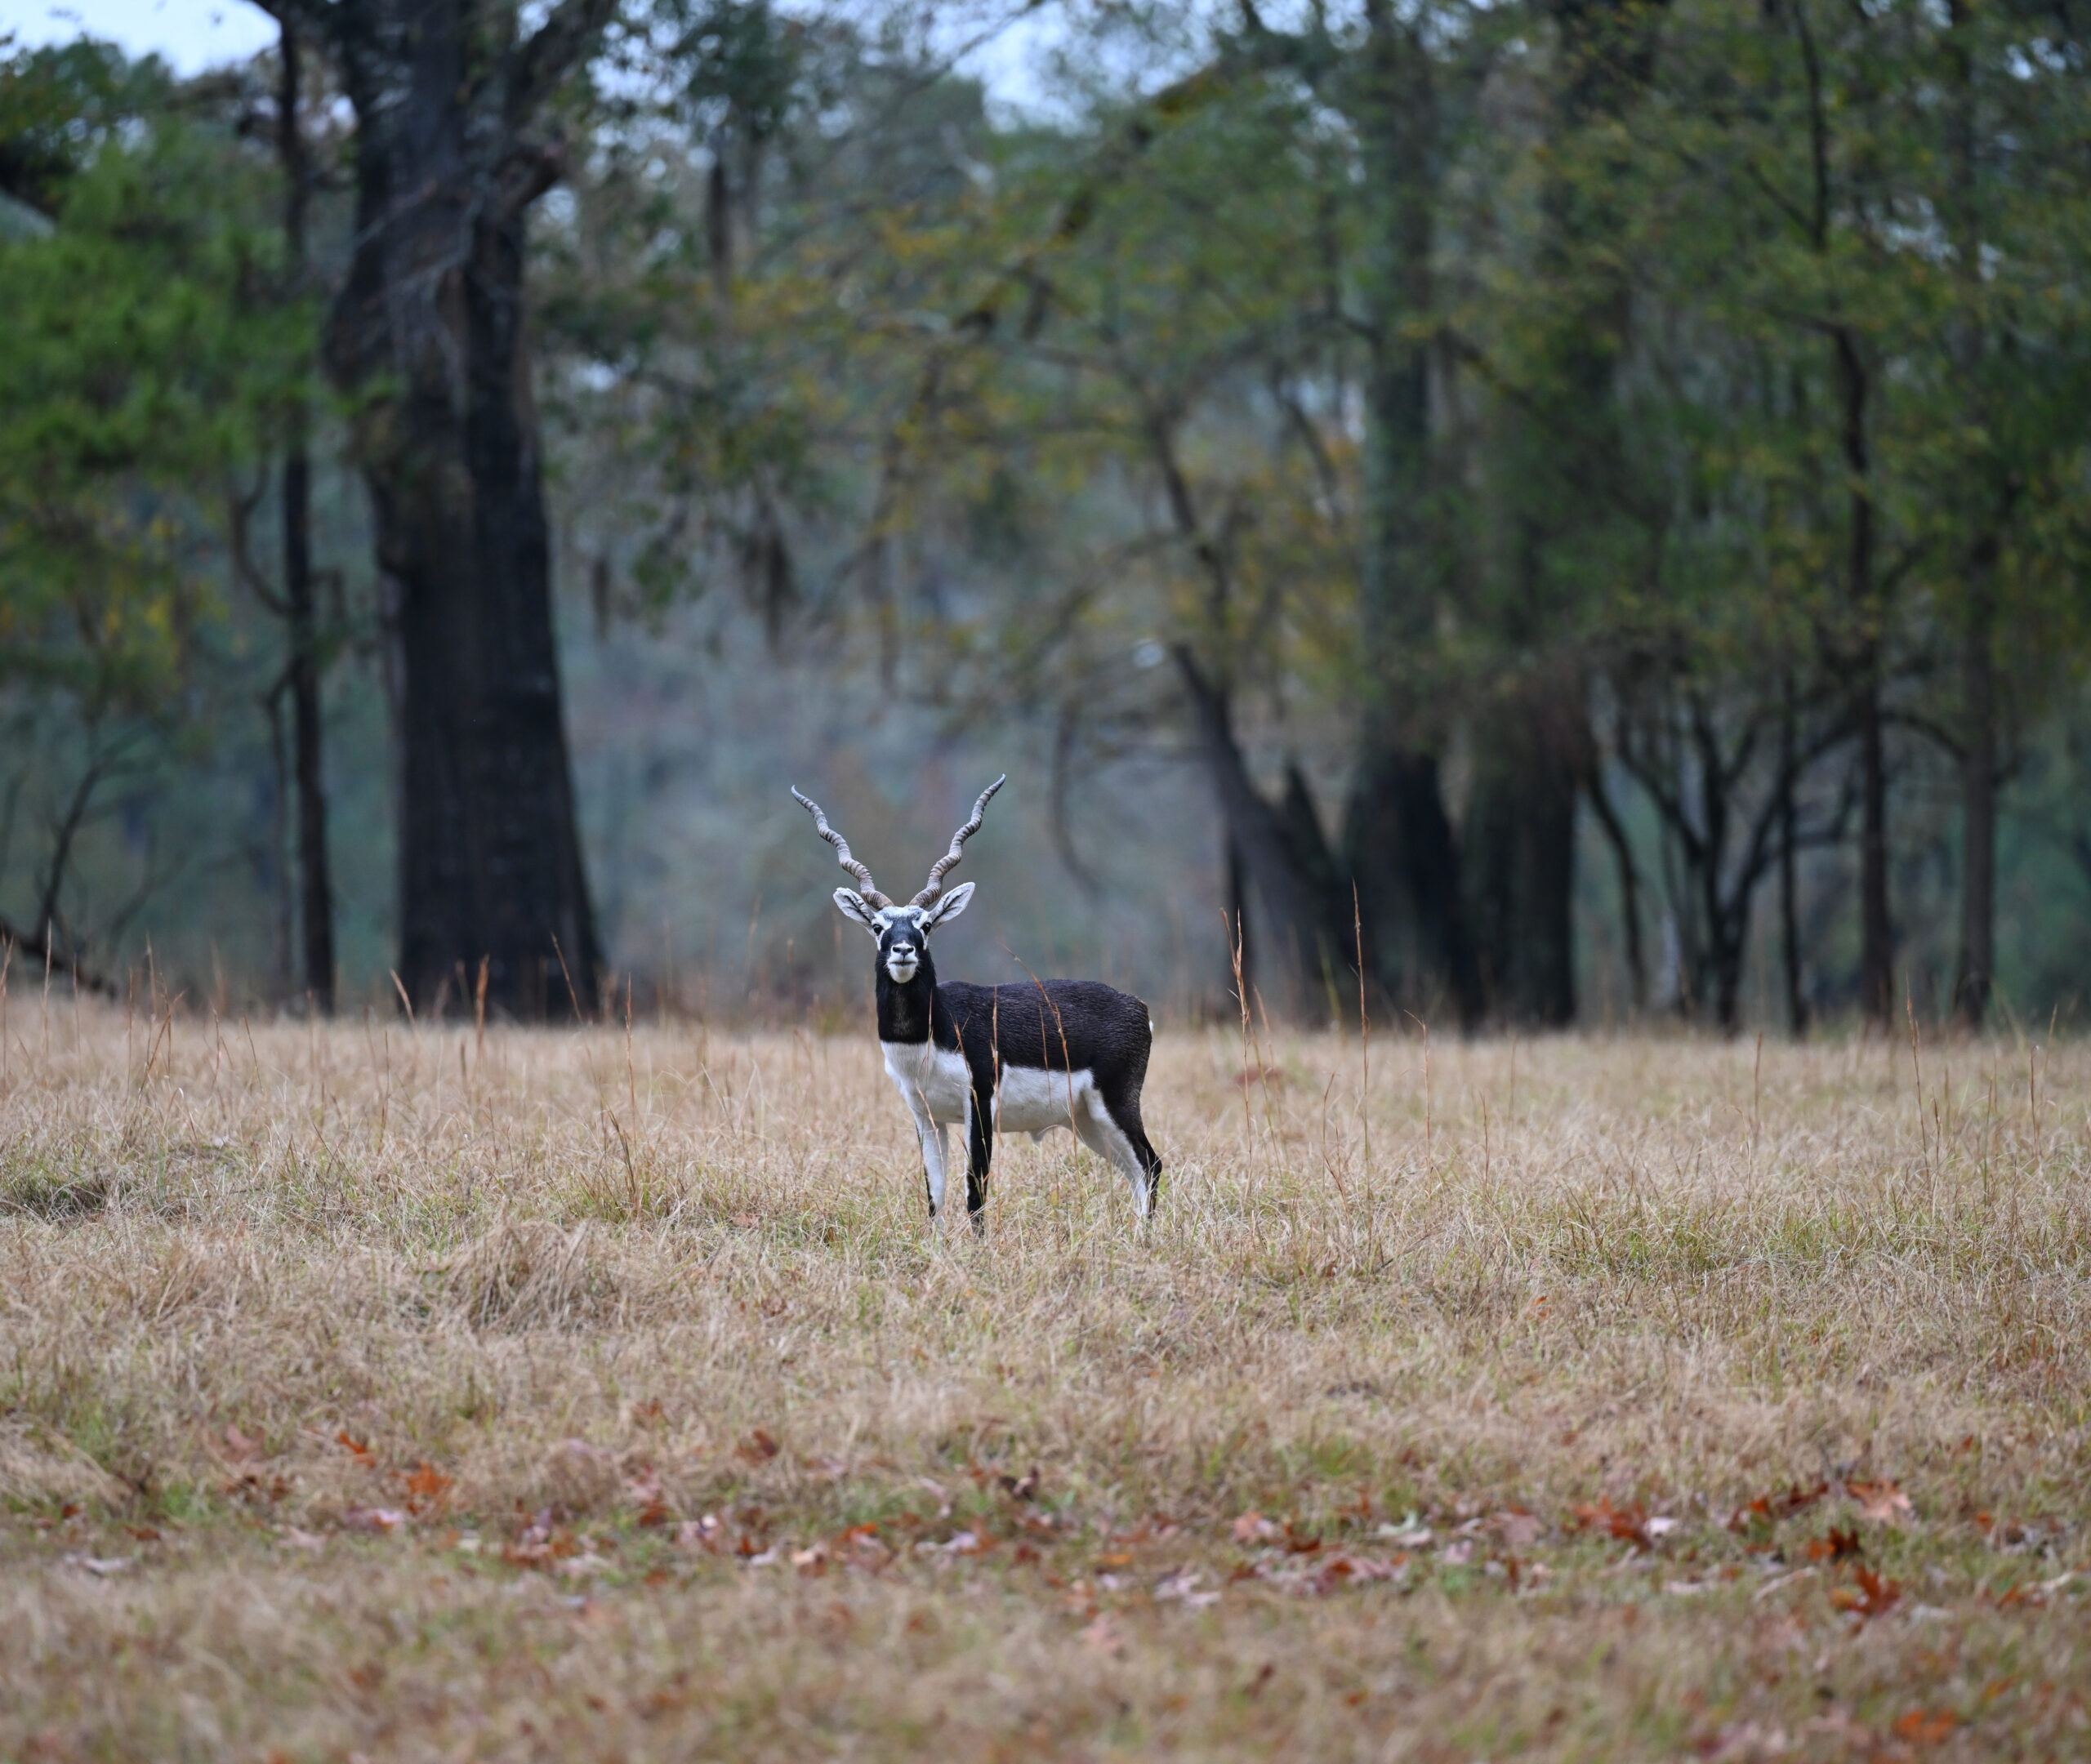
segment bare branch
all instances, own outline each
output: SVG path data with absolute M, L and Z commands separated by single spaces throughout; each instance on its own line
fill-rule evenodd
M 615 0 L 561 0 L 541 26 L 512 51 L 512 72 L 507 95 L 506 119 L 511 127 L 520 127 L 530 122 L 574 65 L 591 51 L 615 9 Z

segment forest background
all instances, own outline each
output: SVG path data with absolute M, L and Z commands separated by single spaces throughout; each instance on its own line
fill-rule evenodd
M 890 890 L 911 889 L 983 783 L 1012 775 L 967 860 L 981 905 L 942 940 L 950 973 L 1099 973 L 1183 1015 L 1233 1013 L 1237 962 L 1270 1014 L 1531 1028 L 1672 1015 L 1719 1026 L 2070 1018 L 2091 964 L 2091 121 L 2083 8 L 2000 0 L 1541 0 L 1496 5 L 974 7 L 285 0 L 276 51 L 194 78 L 87 40 L 0 59 L 0 890 L 16 962 L 216 1004 L 464 1008 L 500 949 L 493 1004 L 522 1014 L 604 1003 L 840 1022 L 867 989 L 827 895 L 837 878 L 787 787 L 817 795 Z M 416 610 L 422 577 L 479 582 L 518 650 L 515 763 L 445 786 L 493 809 L 485 851 L 541 857 L 499 925 L 443 853 L 456 822 L 417 782 L 444 627 Z M 439 192 L 462 254 L 378 263 L 407 190 Z M 961 70 L 1021 16 L 1050 45 L 1018 100 Z M 502 556 L 428 552 L 446 506 L 493 510 Z M 466 78 L 416 86 L 413 20 L 441 20 Z M 415 181 L 407 91 L 464 166 Z

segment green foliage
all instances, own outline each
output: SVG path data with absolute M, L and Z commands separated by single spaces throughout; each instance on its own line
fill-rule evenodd
M 0 337 L 0 677 L 67 688 L 91 715 L 149 712 L 181 679 L 196 624 L 210 613 L 214 588 L 204 531 L 237 470 L 260 456 L 272 425 L 304 381 L 313 337 L 310 305 L 285 299 L 266 206 L 267 180 L 226 136 L 182 118 L 164 83 L 76 50 L 29 56 L 7 69 L 0 114 L 25 163 L 55 166 L 60 143 L 78 155 L 54 191 L 56 226 L 48 236 L 0 245 L 0 304 L 11 317 Z M 105 122 L 83 133 L 50 128 L 43 115 L 70 105 Z

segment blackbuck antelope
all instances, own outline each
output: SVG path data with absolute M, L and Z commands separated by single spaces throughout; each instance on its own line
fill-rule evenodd
M 988 986 L 938 982 L 928 942 L 931 931 L 966 909 L 975 885 L 969 881 L 945 893 L 943 879 L 960 862 L 965 841 L 981 827 L 986 804 L 1006 779 L 999 778 L 979 796 L 971 813 L 910 904 L 896 906 L 875 887 L 871 873 L 811 799 L 792 791 L 860 886 L 835 890 L 837 908 L 875 938 L 877 1029 L 886 1068 L 912 1116 L 923 1156 L 932 1226 L 943 1211 L 947 1179 L 947 1127 L 962 1126 L 967 1138 L 967 1208 L 976 1232 L 984 1230 L 983 1210 L 995 1134 L 1071 1129 L 1082 1144 L 1114 1165 L 1130 1181 L 1140 1218 L 1151 1215 L 1162 1165 L 1143 1129 L 1139 1100 L 1151 1051 L 1153 1025 L 1143 1001 L 1098 982 L 1056 978 Z

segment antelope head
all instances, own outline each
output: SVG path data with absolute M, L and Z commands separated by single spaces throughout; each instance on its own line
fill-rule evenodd
M 818 835 L 836 849 L 840 864 L 857 879 L 858 888 L 839 887 L 832 896 L 840 913 L 866 929 L 879 943 L 878 960 L 889 978 L 902 986 L 913 981 L 922 964 L 929 933 L 940 924 L 964 912 L 975 887 L 970 881 L 945 893 L 943 879 L 960 862 L 965 841 L 981 827 L 987 803 L 1005 782 L 1005 774 L 988 786 L 977 799 L 970 818 L 955 832 L 947 851 L 931 866 L 925 885 L 906 905 L 897 905 L 876 888 L 867 866 L 854 857 L 845 837 L 831 826 L 819 805 L 794 788 L 792 796 L 812 814 Z

